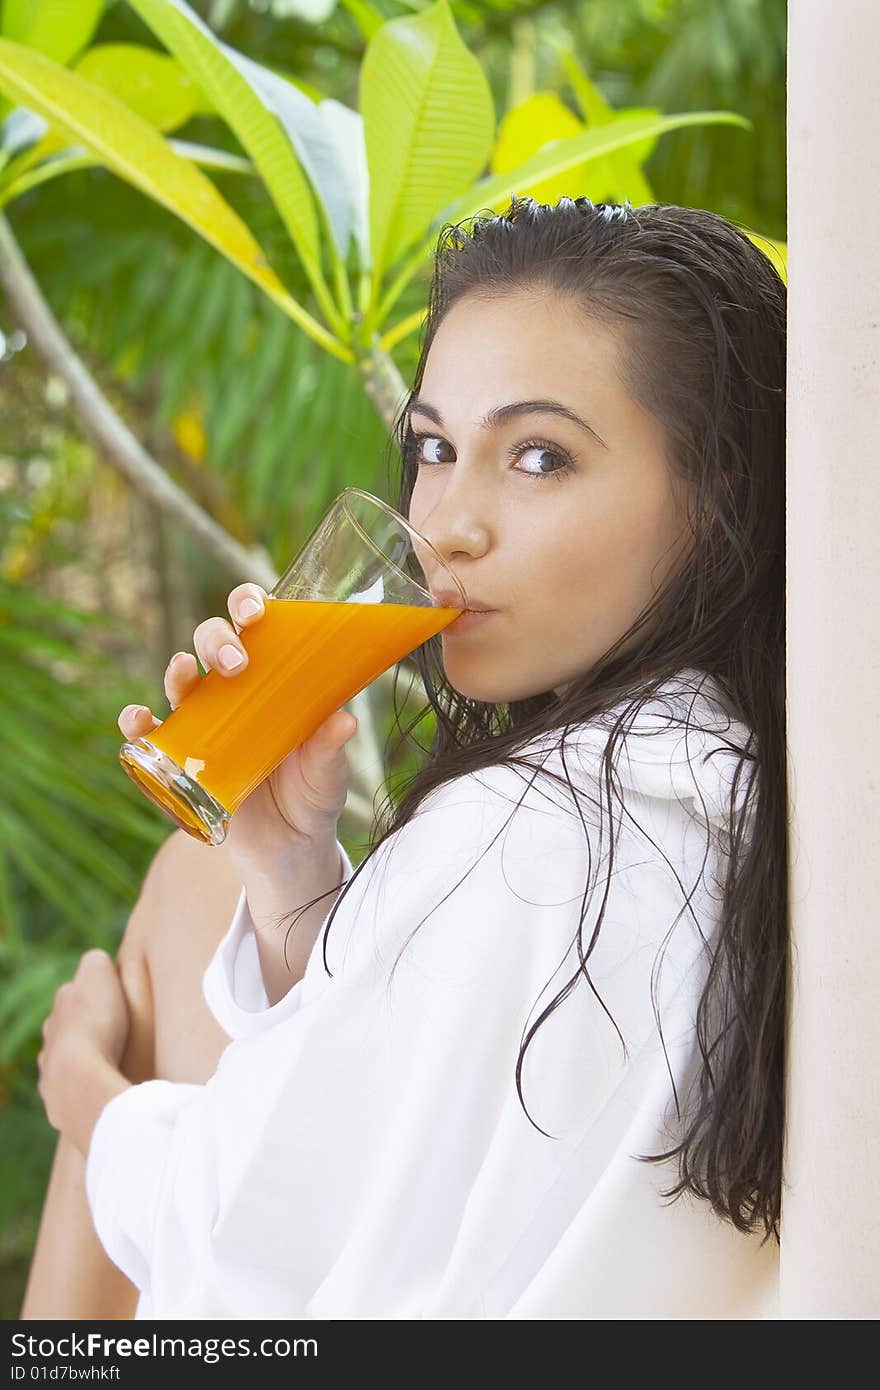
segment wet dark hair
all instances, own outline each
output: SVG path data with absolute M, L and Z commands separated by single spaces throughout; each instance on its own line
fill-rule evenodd
M 625 719 L 686 668 L 711 675 L 731 712 L 750 732 L 733 783 L 719 923 L 695 1024 L 702 1062 L 678 1145 L 642 1161 L 678 1158 L 679 1180 L 664 1197 L 690 1190 L 743 1233 L 759 1229 L 779 1240 L 783 1141 L 783 1083 L 788 901 L 784 605 L 786 288 L 767 255 L 729 221 L 709 211 L 664 204 L 635 207 L 564 197 L 554 206 L 515 196 L 506 210 L 443 227 L 438 242 L 419 364 L 389 442 L 403 460 L 397 509 L 407 516 L 417 468 L 407 406 L 420 387 L 428 351 L 447 309 L 465 296 L 488 297 L 537 288 L 568 297 L 622 334 L 624 384 L 631 397 L 664 424 L 669 467 L 696 486 L 692 549 L 650 604 L 593 667 L 558 696 L 552 689 L 508 704 L 483 703 L 458 693 L 445 679 L 439 635 L 411 654 L 429 702 L 401 729 L 394 681 L 395 725 L 404 741 L 433 712 L 435 729 L 421 765 L 376 814 L 368 854 L 339 893 L 327 920 L 324 941 L 345 893 L 384 841 L 408 822 L 431 791 L 464 774 L 500 764 L 535 767 L 517 751 L 531 739 L 595 720 L 620 705 L 601 761 L 610 806 L 613 750 Z M 528 1033 L 516 1066 L 518 1093 L 523 1054 L 537 1025 L 571 992 L 571 980 Z M 741 814 L 735 816 L 736 786 L 749 773 Z M 597 927 L 574 975 L 585 974 Z

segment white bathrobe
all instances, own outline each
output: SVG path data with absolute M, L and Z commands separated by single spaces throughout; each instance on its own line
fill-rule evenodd
M 568 737 L 564 760 L 575 794 L 539 769 L 565 774 L 562 754 L 545 737 L 527 745 L 536 773 L 499 766 L 462 776 L 431 794 L 414 818 L 368 859 L 343 898 L 325 941 L 322 927 L 303 976 L 278 1003 L 268 1006 L 245 893 L 204 975 L 203 995 L 230 1040 L 212 1077 L 203 1085 L 147 1080 L 111 1099 L 98 1118 L 87 1157 L 86 1188 L 96 1231 L 109 1256 L 141 1291 L 135 1318 L 450 1319 L 775 1318 L 777 1313 L 778 1247 L 718 1219 L 705 1201 L 686 1194 L 669 1204 L 659 1193 L 678 1177 L 675 1161 L 646 1165 L 635 1158 L 675 1143 L 675 1091 L 682 1106 L 699 1060 L 694 1023 L 717 919 L 733 768 L 749 731 L 726 713 L 713 681 L 693 703 L 692 723 L 710 726 L 708 733 L 683 726 L 689 699 L 673 681 L 643 710 L 620 753 L 617 771 L 624 810 L 611 800 L 616 841 L 608 897 L 609 806 L 600 766 L 608 720 L 579 725 Z M 577 932 L 586 953 L 604 898 L 604 920 L 584 976 L 537 1028 L 525 1051 L 518 1094 L 516 1064 L 522 1039 L 578 967 Z

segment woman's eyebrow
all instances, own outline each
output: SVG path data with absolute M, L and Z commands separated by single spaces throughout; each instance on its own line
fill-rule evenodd
M 489 411 L 478 423 L 484 429 L 497 428 L 518 415 L 536 413 L 549 413 L 558 415 L 569 420 L 587 432 L 607 450 L 608 446 L 591 425 L 568 406 L 551 399 L 542 398 L 521 401 L 495 407 Z M 443 429 L 444 425 L 439 410 L 417 397 L 410 401 L 408 409 L 409 414 L 419 411 Z

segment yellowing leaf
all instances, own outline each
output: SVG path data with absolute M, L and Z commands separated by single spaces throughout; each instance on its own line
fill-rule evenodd
M 550 143 L 524 161 L 518 168 L 489 176 L 476 184 L 463 196 L 439 211 L 432 224 L 423 249 L 428 256 L 437 232 L 446 222 L 457 222 L 483 213 L 487 208 L 497 212 L 508 202 L 511 194 L 520 194 L 538 180 L 575 168 L 587 158 L 602 157 L 654 135 L 693 125 L 714 124 L 733 124 L 751 130 L 751 121 L 737 113 L 721 111 L 698 111 L 658 117 L 618 117 L 603 125 Z
M 491 162 L 491 171 L 496 174 L 517 168 L 552 141 L 576 135 L 585 130 L 585 126 L 553 92 L 538 92 L 507 112 L 501 123 Z M 541 203 L 556 204 L 563 195 L 575 197 L 588 191 L 588 165 L 583 163 L 561 174 L 536 181 L 521 190 Z
M 172 433 L 178 445 L 185 454 L 195 461 L 201 463 L 206 455 L 207 443 L 202 414 L 198 406 L 192 405 L 179 412 L 172 421 Z
M 769 259 L 779 274 L 783 282 L 787 284 L 787 243 L 767 237 L 742 224 L 735 224 Z
M 195 165 L 176 154 L 159 133 L 108 92 L 32 50 L 0 38 L 0 88 L 23 105 L 43 116 L 53 128 L 62 131 L 71 143 L 84 145 L 106 166 L 183 219 L 274 298 L 290 299 L 246 225 Z

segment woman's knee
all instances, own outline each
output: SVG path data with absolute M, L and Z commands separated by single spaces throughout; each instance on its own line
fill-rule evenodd
M 126 1078 L 135 1083 L 156 1077 L 154 1037 L 155 1028 L 154 1007 L 148 964 L 148 941 L 161 914 L 162 890 L 161 884 L 163 844 L 154 856 L 144 877 L 138 898 L 129 916 L 116 956 L 116 961 L 129 1010 L 129 1034 L 120 1067 Z

